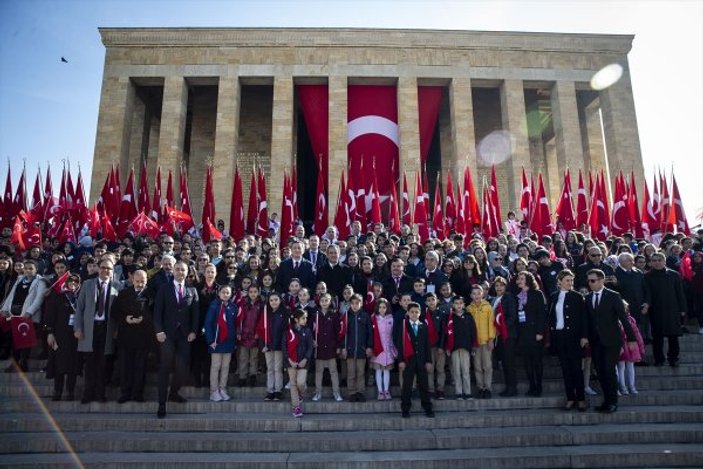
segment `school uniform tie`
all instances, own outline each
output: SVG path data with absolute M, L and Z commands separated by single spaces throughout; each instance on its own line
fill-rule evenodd
M 417 323 L 412 323 L 413 332 L 415 336 L 417 336 L 418 328 L 418 327 Z

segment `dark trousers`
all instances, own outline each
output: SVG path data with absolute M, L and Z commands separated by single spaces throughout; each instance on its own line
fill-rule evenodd
M 411 408 L 412 386 L 417 376 L 417 386 L 420 396 L 422 408 L 427 412 L 431 412 L 433 407 L 429 395 L 428 376 L 424 362 L 419 362 L 415 357 L 411 357 L 403 372 L 403 385 L 401 391 L 401 412 L 408 412 Z
M 517 388 L 515 345 L 515 338 L 509 338 L 504 341 L 502 339 L 498 341 L 498 345 L 497 352 L 502 365 L 506 390 L 516 390 Z
M 120 371 L 120 380 L 121 396 L 130 399 L 143 398 L 145 375 L 147 352 L 146 348 L 130 348 L 122 346 L 119 351 Z
M 529 390 L 540 393 L 542 392 L 543 365 L 542 361 L 543 353 L 543 346 L 541 342 L 529 347 L 525 347 L 521 350 L 523 357 L 525 369 L 529 384 Z
M 171 379 L 170 390 L 171 395 L 177 393 L 187 378 L 190 358 L 190 346 L 185 337 L 177 337 L 175 338 L 167 338 L 166 341 L 160 344 L 160 364 L 158 378 L 158 396 L 159 404 L 165 404 L 168 395 L 169 387 L 169 375 L 173 372 Z
M 105 347 L 107 328 L 105 321 L 95 321 L 93 329 L 93 342 L 92 347 L 93 351 L 85 354 L 85 385 L 83 398 L 91 400 L 105 398 L 105 368 L 106 364 Z
M 196 340 L 191 343 L 191 370 L 194 377 L 196 386 L 205 385 L 209 384 L 209 379 L 211 363 L 211 358 L 204 336 L 199 336 Z
M 64 384 L 66 385 L 67 392 L 69 396 L 74 397 L 75 388 L 77 375 L 75 374 L 57 373 L 54 378 L 54 396 L 61 396 L 63 392 Z
M 616 366 L 620 353 L 621 347 L 604 347 L 601 343 L 592 344 L 592 360 L 597 372 L 599 381 L 604 395 L 603 405 L 616 405 L 618 401 L 617 390 L 618 387 Z
M 565 390 L 567 401 L 582 401 L 585 399 L 584 392 L 584 381 L 581 366 L 582 359 L 581 354 L 574 353 L 575 349 L 574 344 L 568 344 L 567 337 L 562 331 L 554 331 L 551 339 L 557 353 L 562 371 Z
M 652 345 L 655 363 L 664 363 L 664 354 L 663 350 L 664 346 L 664 338 L 666 337 L 668 341 L 667 358 L 670 363 L 677 361 L 679 357 L 679 338 L 675 335 L 671 335 L 665 336 L 655 329 L 653 329 L 652 332 L 653 340 Z

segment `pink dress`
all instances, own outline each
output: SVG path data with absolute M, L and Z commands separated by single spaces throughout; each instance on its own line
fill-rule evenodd
M 389 314 L 384 315 L 386 316 L 374 315 L 378 325 L 380 340 L 383 346 L 383 350 L 378 356 L 373 356 L 371 362 L 383 366 L 389 366 L 393 364 L 395 359 L 397 356 L 397 351 L 393 342 L 392 336 L 393 324 L 393 316 Z
M 636 337 L 637 347 L 633 352 L 627 345 L 627 336 L 621 323 L 619 321 L 619 324 L 624 343 L 622 353 L 620 354 L 619 361 L 632 362 L 639 362 L 644 358 L 645 352 L 645 346 L 636 322 L 633 316 L 629 315 L 627 318 Z

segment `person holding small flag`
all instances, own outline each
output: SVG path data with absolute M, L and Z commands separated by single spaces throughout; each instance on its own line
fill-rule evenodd
M 497 355 L 501 361 L 504 377 L 505 389 L 499 395 L 502 397 L 512 397 L 517 395 L 516 358 L 516 354 L 515 350 L 516 344 L 518 318 L 516 298 L 511 293 L 507 291 L 508 281 L 501 277 L 497 277 L 494 283 L 494 287 L 496 296 L 490 300 L 494 311 L 496 330 L 498 336 L 497 345 Z
M 400 327 L 400 333 L 395 335 L 397 341 L 395 345 L 399 353 L 400 360 L 399 369 L 403 376 L 403 385 L 401 391 L 401 412 L 403 418 L 410 418 L 410 413 L 413 381 L 417 378 L 417 386 L 420 394 L 421 404 L 427 417 L 433 418 L 435 416 L 429 392 L 428 379 L 428 372 L 432 365 L 431 351 L 427 326 L 420 321 L 421 307 L 418 303 L 412 302 L 408 306 L 408 317 L 402 320 Z
M 446 351 L 447 356 L 451 358 L 452 368 L 452 373 L 455 382 L 456 400 L 472 400 L 471 393 L 470 366 L 470 360 L 472 349 L 478 345 L 476 327 L 473 317 L 465 311 L 464 297 L 458 296 L 453 299 L 451 313 L 448 317 L 444 330 L 445 330 L 443 347 Z
M 231 358 L 235 348 L 235 317 L 239 309 L 235 303 L 231 301 L 232 295 L 232 288 L 228 285 L 224 285 L 219 288 L 218 297 L 210 303 L 204 325 L 206 342 L 211 356 L 210 381 L 210 400 L 215 402 L 231 400 L 226 390 Z
M 478 389 L 476 394 L 478 398 L 485 399 L 491 398 L 492 376 L 493 369 L 492 360 L 492 354 L 496 332 L 493 311 L 489 302 L 483 299 L 484 289 L 479 285 L 473 285 L 471 291 L 471 302 L 467 308 L 474 320 L 476 327 L 477 346 L 473 349 L 473 362 Z
M 293 409 L 292 413 L 293 417 L 298 418 L 303 416 L 302 408 L 303 394 L 306 389 L 307 370 L 312 357 L 314 348 L 313 343 L 312 332 L 307 326 L 307 322 L 308 316 L 306 311 L 302 309 L 296 309 L 293 314 L 294 325 L 290 326 L 286 334 L 283 335 L 281 347 L 288 372 L 290 383 L 290 388 L 291 402 Z
M 397 351 L 393 342 L 392 334 L 393 330 L 393 317 L 391 310 L 390 302 L 384 298 L 378 298 L 375 303 L 375 311 L 372 317 L 373 339 L 373 356 L 371 359 L 371 366 L 375 371 L 375 380 L 378 391 L 377 400 L 391 400 L 390 389 L 390 371 L 393 367 L 397 355 Z

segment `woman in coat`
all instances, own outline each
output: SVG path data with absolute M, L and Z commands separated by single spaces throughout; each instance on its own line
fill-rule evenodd
M 516 281 L 518 291 L 516 295 L 518 308 L 518 333 L 516 346 L 518 353 L 523 356 L 526 372 L 529 382 L 529 389 L 526 395 L 536 397 L 542 396 L 542 383 L 543 367 L 542 363 L 543 349 L 543 335 L 545 327 L 545 311 L 546 307 L 544 297 L 538 286 L 534 276 L 529 271 L 523 271 L 518 274 Z
M 584 382 L 581 364 L 583 353 L 582 349 L 587 342 L 588 332 L 588 322 L 583 295 L 573 290 L 574 274 L 570 270 L 566 269 L 559 272 L 557 276 L 558 291 L 552 295 L 548 317 L 551 344 L 558 356 L 562 371 L 567 401 L 563 410 L 570 410 L 578 404 L 578 411 L 585 411 L 587 407 L 584 394 Z
M 74 335 L 73 325 L 75 316 L 77 293 L 80 286 L 80 276 L 72 275 L 67 278 L 63 291 L 59 293 L 52 291 L 46 301 L 45 327 L 47 334 L 47 341 L 53 360 L 49 361 L 53 363 L 54 387 L 52 400 L 56 401 L 61 400 L 65 383 L 67 393 L 66 400 L 70 401 L 74 400 L 76 379 L 80 371 L 80 365 L 79 354 L 77 350 L 78 342 Z

